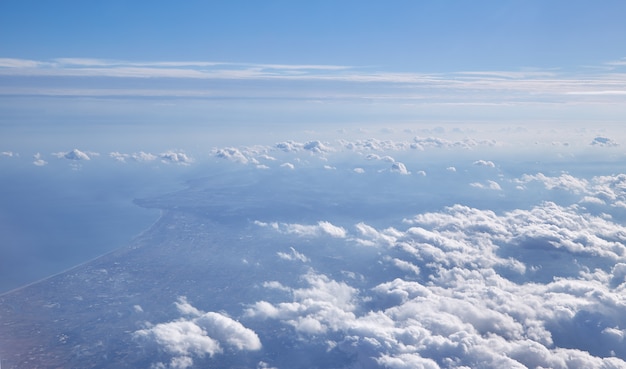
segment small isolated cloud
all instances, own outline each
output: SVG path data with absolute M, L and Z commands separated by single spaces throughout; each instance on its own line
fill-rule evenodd
M 305 263 L 309 261 L 309 258 L 295 250 L 293 247 L 290 247 L 290 251 L 289 253 L 279 252 L 277 254 L 281 259 L 291 261 L 300 261 Z
M 604 137 L 598 136 L 593 139 L 591 143 L 592 146 L 607 147 L 613 147 L 618 146 L 620 145 L 611 139 L 606 137 Z
M 478 161 L 474 161 L 472 164 L 476 166 L 481 166 L 494 168 L 495 166 L 495 165 L 492 161 L 480 160 L 476 160 Z
M 450 172 L 456 172 L 456 168 L 453 166 L 449 166 L 451 167 L 447 167 L 446 170 Z
M 336 226 L 327 221 L 320 221 L 315 225 L 308 225 L 293 223 L 276 223 L 278 222 L 267 223 L 259 221 L 255 221 L 254 223 L 259 226 L 266 227 L 270 227 L 281 233 L 288 234 L 293 234 L 305 237 L 317 237 L 325 235 L 337 238 L 345 238 L 347 234 L 346 230 L 342 227 Z
M 187 368 L 193 366 L 193 358 L 211 357 L 224 351 L 222 346 L 226 346 L 232 349 L 240 351 L 255 351 L 261 349 L 262 345 L 258 336 L 255 332 L 229 317 L 220 313 L 210 312 L 204 312 L 194 307 L 188 303 L 185 297 L 180 297 L 176 305 L 183 317 L 170 322 L 157 324 L 148 328 L 134 332 L 134 338 L 156 343 L 161 349 L 172 355 L 168 368 Z M 165 364 L 157 362 L 156 367 L 166 368 Z
M 289 169 L 293 169 L 291 170 L 295 169 L 295 166 L 291 163 L 287 162 L 282 164 L 279 166 L 285 168 Z
M 44 166 L 48 164 L 48 162 L 42 159 L 42 156 L 39 152 L 33 155 L 34 160 L 33 163 L 36 166 Z
M 173 151 L 171 150 L 166 152 L 159 154 L 159 157 L 163 163 L 169 163 L 183 165 L 190 165 L 193 161 L 193 159 L 181 151 Z
M 358 168 L 354 168 L 353 171 L 356 173 L 361 174 L 365 173 L 365 170 L 363 168 L 357 167 Z
M 394 172 L 404 175 L 407 175 L 411 173 L 409 172 L 404 164 L 400 162 L 394 162 L 391 167 L 391 171 Z
M 91 160 L 90 154 L 91 156 L 95 156 L 99 155 L 97 153 L 89 152 L 89 153 L 81 151 L 77 149 L 74 149 L 68 152 L 60 152 L 54 153 L 52 154 L 58 158 L 62 158 L 70 160 L 79 161 L 86 161 Z
M 477 182 L 471 183 L 470 182 L 470 186 L 477 188 L 501 191 L 502 189 L 498 183 L 494 181 L 490 180 L 487 180 L 485 184 Z
M 2 151 L 4 152 L 0 152 L 0 156 L 9 157 L 15 157 L 20 156 L 16 153 L 11 151 Z

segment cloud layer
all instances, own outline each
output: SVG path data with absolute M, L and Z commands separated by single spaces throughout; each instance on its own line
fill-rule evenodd
M 459 205 L 452 206 L 440 212 L 423 213 L 404 220 L 404 226 L 379 229 L 363 223 L 356 224 L 353 231 L 346 234 L 346 255 L 354 255 L 360 246 L 379 250 L 372 259 L 346 258 L 342 268 L 352 271 L 350 278 L 337 279 L 315 271 L 316 259 L 310 251 L 302 261 L 311 263 L 312 270 L 302 276 L 302 284 L 296 287 L 276 281 L 266 284 L 266 288 L 288 291 L 290 298 L 280 301 L 261 300 L 251 304 L 246 312 L 247 318 L 279 322 L 292 328 L 300 338 L 314 347 L 324 341 L 327 346 L 356 359 L 355 367 L 420 368 L 466 368 L 479 366 L 486 368 L 617 368 L 626 365 L 623 338 L 626 333 L 626 228 L 603 217 L 586 213 L 578 205 L 562 206 L 552 202 L 545 202 L 527 210 L 519 209 L 502 213 Z M 371 266 L 367 275 L 355 279 L 364 262 Z M 311 237 L 314 233 L 308 232 L 294 235 Z

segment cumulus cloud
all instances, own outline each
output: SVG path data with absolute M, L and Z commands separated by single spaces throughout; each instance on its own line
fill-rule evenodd
M 187 166 L 193 163 L 193 159 L 182 151 L 175 151 L 171 150 L 159 154 L 158 156 L 161 160 L 161 162 L 165 163 L 169 163 L 183 165 Z
M 477 182 L 470 183 L 470 187 L 471 186 L 476 188 L 485 189 L 500 191 L 502 190 L 501 186 L 496 182 L 491 180 L 487 180 L 485 184 Z
M 626 174 L 621 174 L 601 176 L 596 176 L 589 179 L 575 177 L 567 173 L 563 173 L 557 177 L 547 176 L 542 173 L 532 175 L 526 174 L 515 181 L 524 189 L 530 184 L 535 183 L 539 183 L 549 190 L 558 191 L 563 191 L 580 196 L 580 203 L 599 205 L 605 205 L 609 208 L 626 208 Z
M 134 332 L 135 338 L 152 341 L 156 343 L 161 349 L 173 356 L 168 368 L 187 368 L 193 366 L 193 358 L 202 358 L 206 356 L 210 357 L 223 352 L 223 345 L 239 351 L 253 351 L 261 349 L 261 342 L 257 334 L 231 318 L 222 314 L 213 312 L 202 312 L 188 303 L 185 297 L 180 297 L 176 305 L 180 313 L 185 316 L 171 322 L 161 323 Z M 162 367 L 166 366 L 162 363 L 156 363 Z
M 391 167 L 391 171 L 394 172 L 404 175 L 407 175 L 411 173 L 409 172 L 404 164 L 400 162 L 394 162 Z
M 110 157 L 120 162 L 126 162 L 129 160 L 137 162 L 149 162 L 157 159 L 157 156 L 153 154 L 140 151 L 140 152 L 128 154 L 124 153 L 117 152 L 113 152 L 109 153 Z
M 316 153 L 323 153 L 328 152 L 333 150 L 328 146 L 320 141 L 316 140 L 313 141 L 309 141 L 307 142 L 303 145 L 303 149 Z
M 36 166 L 44 166 L 48 164 L 48 162 L 43 159 L 42 155 L 39 152 L 35 154 L 34 153 L 33 158 L 34 159 L 33 164 Z
M 275 144 L 275 148 L 276 148 L 285 152 L 289 152 L 308 151 L 314 153 L 325 153 L 333 151 L 332 147 L 327 144 L 329 143 L 324 143 L 318 140 L 306 141 L 308 142 L 303 143 L 292 141 L 286 141 Z
M 66 152 L 57 152 L 52 154 L 58 158 L 62 158 L 75 161 L 86 161 L 91 160 L 91 156 L 97 156 L 98 154 L 99 153 L 89 152 L 84 152 L 77 149 L 73 149 L 73 150 Z
M 243 164 L 248 164 L 249 160 L 239 149 L 232 147 L 226 147 L 228 148 L 217 149 L 213 151 L 216 157 L 225 159 L 229 160 Z
M 481 159 L 481 160 L 474 161 L 472 164 L 476 166 L 481 166 L 494 168 L 495 166 L 495 165 L 492 161 L 488 161 L 484 160 Z
M 578 205 L 560 206 L 552 202 L 545 202 L 527 210 L 519 209 L 501 213 L 456 205 L 439 212 L 422 213 L 404 221 L 405 228 L 378 229 L 364 223 L 356 224 L 356 235 L 345 239 L 347 243 L 359 246 L 377 247 L 378 253 L 365 253 L 373 258 L 353 264 L 346 258 L 345 270 L 367 264 L 371 284 L 357 287 L 312 270 L 302 276 L 303 286 L 290 288 L 278 284 L 289 296 L 288 300 L 254 302 L 248 308 L 245 315 L 253 319 L 274 320 L 291 327 L 304 343 L 324 341 L 333 349 L 343 352 L 356 360 L 356 367 L 424 368 L 467 368 L 479 366 L 487 368 L 568 368 L 575 367 L 614 368 L 626 366 L 623 339 L 626 327 L 626 228 L 607 219 L 582 212 Z M 310 264 L 315 265 L 316 260 L 309 254 Z
M 347 233 L 345 229 L 341 227 L 333 225 L 332 223 L 325 221 L 320 221 L 315 225 L 308 225 L 293 223 L 276 223 L 278 222 L 267 223 L 259 221 L 254 221 L 255 224 L 262 227 L 270 227 L 282 233 L 289 234 L 293 234 L 305 237 L 316 237 L 324 235 L 336 238 L 345 238 Z

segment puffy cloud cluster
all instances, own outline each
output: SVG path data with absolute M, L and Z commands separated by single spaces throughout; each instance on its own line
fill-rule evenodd
M 124 153 L 116 152 L 112 152 L 108 155 L 112 158 L 120 162 L 126 162 L 130 160 L 137 162 L 149 162 L 157 159 L 157 156 L 153 154 L 140 151 L 140 152 L 128 154 Z
M 589 180 L 582 178 L 578 178 L 566 173 L 563 173 L 557 177 L 552 177 L 540 173 L 533 175 L 524 175 L 516 181 L 520 185 L 522 189 L 529 184 L 534 182 L 542 184 L 547 190 L 559 190 L 564 191 L 581 196 L 580 202 L 583 203 L 599 205 L 606 205 L 610 207 L 626 208 L 626 174 L 622 174 L 603 176 L 597 176 L 593 177 Z
M 173 356 L 169 364 L 159 363 L 154 364 L 154 367 L 183 369 L 193 366 L 193 359 L 197 357 L 202 358 L 206 356 L 210 357 L 223 352 L 223 345 L 235 350 L 255 351 L 261 349 L 262 345 L 257 334 L 240 323 L 225 315 L 213 312 L 202 312 L 188 303 L 185 297 L 180 297 L 176 305 L 180 313 L 185 316 L 170 322 L 157 324 L 134 332 L 135 338 L 152 341 L 158 344 L 161 349 Z
M 302 277 L 307 284 L 305 288 L 291 289 L 276 282 L 271 284 L 272 288 L 277 288 L 290 291 L 294 301 L 273 305 L 266 301 L 259 301 L 247 310 L 247 317 L 253 317 L 278 319 L 294 327 L 296 332 L 311 335 L 325 334 L 329 331 L 336 331 L 344 328 L 346 323 L 355 320 L 355 316 L 353 312 L 355 308 L 355 301 L 358 290 L 349 286 L 345 283 L 334 281 L 323 275 L 310 273 Z
M 225 159 L 229 160 L 243 164 L 247 164 L 250 160 L 238 149 L 233 147 L 226 147 L 228 148 L 216 149 L 214 150 L 214 154 L 216 157 Z
M 193 159 L 182 151 L 177 151 L 169 150 L 171 151 L 164 152 L 158 155 L 161 160 L 161 162 L 165 163 L 169 163 L 183 165 L 190 165 L 193 161 Z
M 356 224 L 355 233 L 346 236 L 346 247 L 374 247 L 378 250 L 369 261 L 364 284 L 351 285 L 351 280 L 338 280 L 312 270 L 302 276 L 304 286 L 290 287 L 274 281 L 265 286 L 289 292 L 289 299 L 281 301 L 258 301 L 250 305 L 245 314 L 250 318 L 276 321 L 291 327 L 303 340 L 312 344 L 325 344 L 355 360 L 351 367 L 422 368 L 619 368 L 626 366 L 626 348 L 623 344 L 626 328 L 626 227 L 604 218 L 586 213 L 577 205 L 561 206 L 550 201 L 527 210 L 519 209 L 501 213 L 456 205 L 442 211 L 419 214 L 403 221 L 403 228 L 378 229 L 364 223 Z M 363 267 L 364 260 L 353 261 L 347 254 L 342 269 L 355 271 Z M 309 255 L 311 266 L 317 265 L 314 256 Z
M 318 140 L 313 140 L 303 143 L 292 141 L 291 140 L 282 142 L 276 144 L 274 147 L 285 152 L 296 152 L 304 150 L 314 153 L 325 153 L 333 151 L 333 150 L 329 145 Z
M 267 223 L 259 221 L 255 221 L 254 223 L 259 226 L 266 227 L 270 227 L 281 233 L 290 234 L 307 237 L 315 237 L 323 235 L 330 236 L 336 238 L 345 238 L 347 233 L 345 229 L 326 221 L 320 221 L 315 225 L 309 225 L 294 223 L 276 223 L 278 222 Z

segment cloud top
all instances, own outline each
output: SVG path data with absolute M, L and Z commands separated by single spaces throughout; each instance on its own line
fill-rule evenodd
M 213 312 L 203 312 L 192 306 L 184 297 L 180 297 L 176 305 L 183 317 L 170 322 L 160 323 L 150 327 L 136 331 L 133 335 L 138 339 L 143 339 L 155 342 L 160 348 L 173 355 L 169 366 L 173 368 L 185 368 L 193 366 L 193 357 L 202 358 L 206 356 L 212 357 L 223 352 L 223 345 L 239 351 L 253 351 L 260 350 L 262 346 L 261 342 L 257 334 L 231 318 L 222 314 Z

